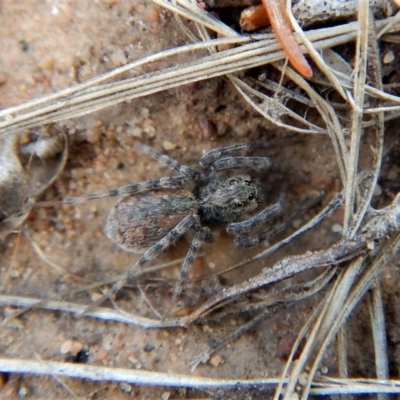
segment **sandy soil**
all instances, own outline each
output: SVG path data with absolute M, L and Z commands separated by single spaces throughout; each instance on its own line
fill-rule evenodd
M 292 133 L 276 129 L 246 105 L 232 87 L 222 79 L 215 79 L 140 99 L 71 121 L 60 123 L 56 129 L 67 131 L 70 141 L 68 162 L 57 182 L 46 191 L 42 199 L 47 200 L 81 195 L 167 175 L 166 169 L 146 156 L 137 153 L 132 145 L 140 140 L 194 168 L 200 156 L 211 149 L 238 142 L 259 141 L 272 143 L 265 152 L 279 168 L 288 186 L 283 218 L 298 208 L 305 200 L 325 191 L 325 198 L 311 209 L 298 216 L 288 228 L 289 233 L 315 215 L 340 187 L 333 151 L 328 139 L 323 137 L 299 137 L 299 142 L 279 147 L 280 138 L 295 138 Z M 225 378 L 277 377 L 284 366 L 287 349 L 304 322 L 321 299 L 321 294 L 310 299 L 273 310 L 269 318 L 220 351 L 211 361 L 191 372 L 188 364 L 212 342 L 249 320 L 249 315 L 236 316 L 183 329 L 144 329 L 137 326 L 77 317 L 66 313 L 37 310 L 26 313 L 0 329 L 0 356 L 10 358 L 67 361 L 82 347 L 88 364 Z M 0 62 L 0 108 L 6 108 L 77 83 L 135 59 L 184 43 L 185 39 L 170 14 L 142 1 L 131 2 L 115 0 L 83 1 L 3 1 L 0 10 L 1 57 Z M 0 265 L 2 293 L 39 298 L 59 296 L 66 300 L 90 304 L 94 292 L 67 295 L 90 282 L 105 280 L 121 274 L 137 260 L 137 255 L 125 252 L 109 241 L 103 233 L 104 223 L 115 199 L 107 198 L 78 205 L 39 209 L 31 213 L 25 225 L 29 236 L 12 234 L 2 245 Z M 0 391 L 0 398 L 72 398 L 70 391 L 78 398 L 115 399 L 138 398 L 190 398 L 266 398 L 262 391 L 211 392 L 182 389 L 140 387 L 116 383 L 62 379 L 68 390 L 52 377 L 41 377 L 15 374 L 4 378 Z M 197 291 L 188 289 L 178 307 L 190 309 L 203 297 L 226 285 L 248 278 L 283 256 L 329 246 L 341 237 L 333 227 L 342 220 L 340 210 L 314 232 L 309 233 L 273 257 L 248 266 L 221 279 L 204 281 Z M 367 305 L 362 302 L 349 321 L 350 330 L 349 365 L 351 376 L 374 377 L 374 367 Z M 202 276 L 231 265 L 261 251 L 266 243 L 255 249 L 239 250 L 234 248 L 232 238 L 222 229 L 216 229 L 217 242 L 203 247 L 192 276 Z M 393 377 L 398 377 L 399 309 L 399 270 L 392 266 L 383 274 L 393 368 Z M 172 289 L 164 281 L 177 276 L 178 268 L 152 275 L 152 280 L 140 285 L 156 309 L 171 300 Z M 136 286 L 118 295 L 117 305 L 123 309 L 154 317 Z M 189 245 L 185 239 L 157 259 L 157 263 L 183 257 Z M 277 198 L 282 189 L 280 180 L 271 175 L 266 177 L 270 185 L 270 202 Z M 336 360 L 332 346 L 323 363 L 329 374 L 336 375 Z M 39 258 L 32 249 L 33 243 L 41 248 L 46 259 L 63 268 L 58 270 Z M 76 347 L 66 353 L 71 340 Z M 294 280 L 306 280 L 315 273 Z M 6 306 L 3 317 L 10 311 Z

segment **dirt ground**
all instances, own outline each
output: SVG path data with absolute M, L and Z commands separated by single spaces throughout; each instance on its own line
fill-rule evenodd
M 191 167 L 198 166 L 197 161 L 204 153 L 212 149 L 239 142 L 260 142 L 272 144 L 264 152 L 279 168 L 279 179 L 272 173 L 265 178 L 271 186 L 269 197 L 271 203 L 286 189 L 283 219 L 307 200 L 325 191 L 324 198 L 310 209 L 298 215 L 286 230 L 292 232 L 316 214 L 341 187 L 333 150 L 327 137 L 301 136 L 275 128 L 247 105 L 224 79 L 213 79 L 122 104 L 72 121 L 65 121 L 53 128 L 68 133 L 69 151 L 67 164 L 56 183 L 46 190 L 41 200 L 46 200 L 77 196 L 164 176 L 169 172 L 155 161 L 135 151 L 134 142 L 141 141 Z M 211 343 L 250 319 L 249 315 L 234 316 L 217 322 L 209 321 L 183 329 L 148 329 L 122 323 L 110 322 L 59 312 L 36 310 L 25 313 L 0 329 L 0 356 L 5 358 L 68 361 L 82 348 L 80 361 L 95 365 L 234 379 L 276 377 L 282 370 L 290 343 L 322 297 L 318 296 L 279 308 L 260 324 L 221 350 L 210 361 L 191 372 L 188 364 Z M 133 60 L 185 43 L 185 39 L 171 14 L 143 1 L 108 0 L 88 1 L 16 1 L 6 0 L 0 4 L 0 108 L 7 108 L 75 84 Z M 67 295 L 91 282 L 109 279 L 126 271 L 139 256 L 123 251 L 105 237 L 103 229 L 109 211 L 116 199 L 106 198 L 74 206 L 68 205 L 34 210 L 25 223 L 25 234 L 12 234 L 1 244 L 0 277 L 2 294 L 41 298 L 61 295 L 64 300 L 90 304 L 96 291 Z M 63 385 L 53 377 L 12 374 L 4 377 L 0 386 L 0 399 L 23 397 L 31 399 L 60 398 L 126 399 L 197 398 L 266 398 L 266 393 L 260 390 L 222 392 L 150 387 L 62 378 Z M 316 230 L 305 235 L 275 255 L 218 279 L 211 279 L 189 288 L 178 306 L 184 310 L 193 308 L 201 299 L 228 285 L 252 276 L 282 257 L 328 246 L 341 238 L 337 226 L 343 220 L 340 209 Z M 349 320 L 349 376 L 374 377 L 373 349 L 367 304 L 362 302 Z M 177 267 L 156 274 L 147 282 L 118 294 L 117 305 L 125 310 L 156 318 L 143 297 L 143 291 L 156 309 L 171 301 L 172 286 L 165 284 L 179 272 Z M 232 265 L 262 251 L 269 243 L 247 250 L 235 249 L 232 238 L 222 229 L 215 229 L 216 241 L 203 247 L 191 277 L 203 276 Z M 399 269 L 394 265 L 383 272 L 384 296 L 387 313 L 392 377 L 399 379 L 400 305 Z M 155 261 L 152 265 L 184 257 L 189 242 L 183 239 Z M 323 372 L 335 376 L 337 366 L 333 345 L 323 361 Z M 39 258 L 33 250 L 34 245 L 40 247 L 47 262 Z M 291 282 L 306 280 L 316 273 L 291 279 Z M 295 139 L 283 147 L 278 140 Z M 3 319 L 11 309 L 3 307 Z

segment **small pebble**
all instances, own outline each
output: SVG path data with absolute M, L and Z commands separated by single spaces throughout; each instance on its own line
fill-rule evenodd
M 27 52 L 29 49 L 29 45 L 27 41 L 23 39 L 24 40 L 20 40 L 19 45 L 20 43 L 20 47 L 23 52 Z
M 47 70 L 51 70 L 54 66 L 54 58 L 50 57 L 46 57 L 41 60 L 39 65 L 42 69 Z
M 152 138 L 156 135 L 156 130 L 153 126 L 149 125 L 145 125 L 144 127 L 143 125 L 143 132 L 145 133 L 147 137 Z
M 94 144 L 95 144 L 100 140 L 101 136 L 101 130 L 99 129 L 95 126 L 92 126 L 88 128 L 86 132 L 86 139 L 89 143 Z
M 212 262 L 211 262 L 210 261 L 207 265 L 209 269 L 213 270 L 214 268 L 215 270 L 216 264 Z
M 161 399 L 164 400 L 169 400 L 169 399 L 171 395 L 171 393 L 169 392 L 164 392 L 163 394 L 162 392 Z
M 327 374 L 329 370 L 328 369 L 326 366 L 322 366 L 321 369 L 321 373 L 323 374 Z
M 94 302 L 98 300 L 103 296 L 102 294 L 97 292 L 93 292 L 91 295 L 91 299 L 93 303 Z
M 168 151 L 168 150 L 172 150 L 176 149 L 177 145 L 169 141 L 163 141 L 163 148 Z
M 143 14 L 143 19 L 145 26 L 158 23 L 160 18 L 159 10 L 155 7 L 150 5 L 149 7 L 149 4 L 146 8 L 146 10 Z
M 154 350 L 155 348 L 155 346 L 151 344 L 146 344 L 143 349 L 146 352 L 150 352 Z
M 182 343 L 182 339 L 178 338 L 175 340 L 175 344 L 177 345 L 181 345 Z
M 266 73 L 262 73 L 258 76 L 258 80 L 262 82 L 266 80 L 267 76 Z
M 18 278 L 20 276 L 20 272 L 16 269 L 11 269 L 9 273 L 10 277 L 13 278 Z
M 382 193 L 382 189 L 380 185 L 376 185 L 374 192 L 373 196 L 374 195 L 376 197 L 380 196 Z
M 393 52 L 394 51 L 390 51 L 386 53 L 383 58 L 383 62 L 384 64 L 388 64 L 392 62 L 395 58 L 395 56 Z
M 305 386 L 307 382 L 307 378 L 305 374 L 300 374 L 299 379 L 298 381 L 300 385 Z
M 333 231 L 331 232 L 337 233 L 341 233 L 343 228 L 342 227 L 339 223 L 337 223 L 333 225 L 331 229 Z
M 135 138 L 140 138 L 142 137 L 142 133 L 141 129 L 135 126 L 134 127 L 130 127 L 127 129 L 126 130 L 126 134 L 130 136 L 137 137 Z
M 122 383 L 119 385 L 121 390 L 127 393 L 129 393 L 133 390 L 132 389 L 131 385 L 130 385 L 126 383 Z
M 81 342 L 73 340 L 72 342 L 70 350 L 71 354 L 75 355 L 79 353 L 82 349 L 83 348 L 83 344 Z
M 210 357 L 210 364 L 214 366 L 215 367 L 219 366 L 222 362 L 222 358 L 218 355 L 217 355 Z
M 134 365 L 136 369 L 141 369 L 142 366 L 139 360 L 138 360 L 134 357 L 132 356 L 128 358 L 129 362 L 130 362 Z
M 142 109 L 141 107 L 140 113 L 141 117 L 146 118 L 148 118 L 150 113 L 148 108 L 143 107 Z
M 67 354 L 70 350 L 72 346 L 72 340 L 67 340 L 61 345 L 60 349 L 60 353 L 63 354 Z
M 23 385 L 21 385 L 18 391 L 19 398 L 20 397 L 24 397 L 28 394 L 29 390 L 28 390 L 27 386 Z

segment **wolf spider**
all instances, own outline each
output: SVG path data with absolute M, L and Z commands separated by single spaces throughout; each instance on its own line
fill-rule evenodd
M 187 167 L 167 156 L 156 152 L 146 145 L 137 144 L 136 148 L 172 170 L 176 171 L 177 175 L 125 186 L 81 197 L 63 199 L 62 203 L 75 204 L 88 200 L 112 196 L 124 195 L 110 211 L 105 228 L 106 236 L 120 247 L 130 252 L 144 253 L 131 269 L 103 296 L 90 307 L 97 305 L 112 294 L 120 290 L 132 276 L 137 268 L 142 266 L 157 256 L 188 231 L 194 231 L 194 237 L 184 260 L 173 296 L 174 300 L 178 298 L 182 291 L 184 283 L 202 244 L 213 240 L 213 236 L 209 227 L 215 225 L 226 225 L 229 233 L 235 237 L 235 244 L 238 248 L 258 244 L 263 238 L 262 234 L 250 239 L 248 234 L 260 228 L 262 224 L 281 212 L 280 201 L 267 207 L 253 217 L 242 221 L 243 217 L 258 207 L 263 201 L 264 196 L 261 185 L 248 174 L 238 174 L 230 175 L 220 172 L 227 170 L 245 169 L 250 170 L 265 170 L 271 168 L 271 161 L 266 157 L 235 156 L 238 152 L 251 150 L 260 146 L 254 144 L 237 144 L 210 151 L 199 160 L 200 170 Z

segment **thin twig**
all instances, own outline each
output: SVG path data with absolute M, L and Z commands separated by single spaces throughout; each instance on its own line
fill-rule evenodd
M 87 316 L 103 320 L 126 323 L 140 326 L 144 328 L 155 328 L 176 327 L 181 326 L 179 319 L 171 319 L 157 320 L 144 317 L 137 315 L 101 307 L 98 307 L 84 314 Z M 5 306 L 25 307 L 30 309 L 35 308 L 68 312 L 79 316 L 83 315 L 88 306 L 84 305 L 62 301 L 56 301 L 44 300 L 14 296 L 0 295 L 0 305 Z M 3 323 L 4 325 L 8 320 L 7 318 Z
M 360 224 L 353 219 L 355 208 L 355 195 L 357 186 L 358 164 L 362 126 L 363 113 L 367 65 L 368 45 L 369 23 L 369 7 L 368 0 L 359 0 L 357 42 L 355 59 L 354 88 L 354 99 L 351 132 L 351 140 L 348 167 L 348 174 L 345 186 L 345 210 L 343 231 L 344 237 L 349 238 L 353 237 L 352 227 L 354 223 Z
M 389 379 L 389 367 L 388 350 L 386 336 L 385 321 L 382 296 L 381 290 L 378 281 L 370 291 L 369 300 L 369 311 L 371 319 L 372 329 L 374 344 L 375 354 L 376 374 L 378 379 Z M 378 396 L 378 400 L 387 400 L 389 397 L 382 394 Z
M 216 379 L 174 374 L 139 370 L 93 366 L 80 364 L 45 361 L 46 366 L 37 361 L 27 359 L 19 360 L 0 358 L 0 371 L 8 373 L 47 375 L 50 369 L 54 375 L 97 381 L 125 382 L 138 385 L 164 386 L 177 387 L 234 389 L 240 387 L 268 386 L 273 387 L 278 384 L 280 378 L 258 379 Z M 316 395 L 321 395 L 355 393 L 362 394 L 385 393 L 400 393 L 400 381 L 396 380 L 350 379 L 325 379 L 316 383 L 309 394 Z
M 338 332 L 337 339 L 338 364 L 338 370 L 340 378 L 348 378 L 348 371 L 347 348 L 347 327 L 344 323 L 343 325 Z
M 354 236 L 359 228 L 370 204 L 379 176 L 381 166 L 384 142 L 384 130 L 385 116 L 383 111 L 377 111 L 373 118 L 374 123 L 373 128 L 375 132 L 375 145 L 372 149 L 372 166 L 367 189 L 360 193 L 359 200 L 350 233 L 350 237 Z M 375 22 L 371 15 L 369 27 L 370 28 L 369 41 L 368 62 L 369 74 L 369 79 L 372 85 L 383 92 L 381 64 L 379 48 L 376 35 Z M 371 98 L 371 103 L 375 105 L 379 104 L 378 100 L 374 98 Z

